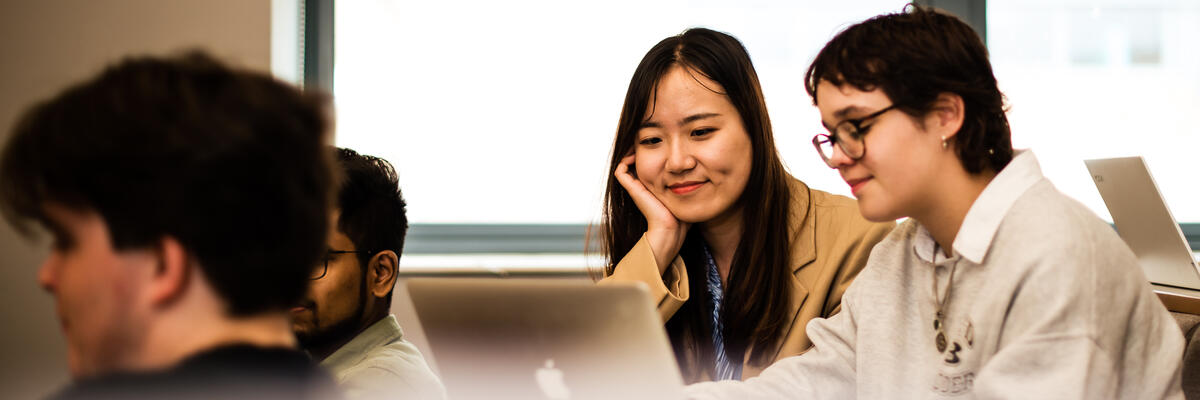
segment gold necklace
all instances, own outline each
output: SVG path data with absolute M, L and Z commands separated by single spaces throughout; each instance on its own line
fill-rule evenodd
M 936 333 L 935 340 L 935 344 L 938 351 L 942 353 L 946 350 L 948 342 L 945 334 L 944 325 L 944 311 L 952 293 L 952 287 L 954 274 L 956 269 L 957 260 L 951 267 L 945 295 L 942 299 L 938 299 L 938 291 L 937 286 L 938 282 L 936 274 L 936 259 L 939 247 L 935 241 L 932 257 L 935 267 L 933 274 L 933 294 L 936 306 L 936 312 L 933 324 Z

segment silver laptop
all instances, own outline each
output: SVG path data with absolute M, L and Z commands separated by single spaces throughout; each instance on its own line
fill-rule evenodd
M 450 399 L 682 399 L 682 380 L 661 321 L 645 288 L 640 284 L 599 286 L 587 281 L 445 278 L 414 278 L 407 281 L 407 287 Z
M 1164 201 L 1147 166 L 1142 157 L 1106 158 L 1084 161 L 1113 219 L 1118 233 L 1135 254 L 1143 268 L 1147 277 L 1152 283 L 1186 289 L 1200 290 L 1200 269 L 1197 265 L 1190 247 L 1179 226 Z

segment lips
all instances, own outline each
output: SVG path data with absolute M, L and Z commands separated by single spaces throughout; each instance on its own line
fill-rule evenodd
M 694 191 L 698 189 L 705 183 L 708 181 L 686 181 L 669 185 L 668 184 L 668 189 L 672 191 L 673 193 L 681 195 L 689 193 Z
M 305 301 L 293 307 L 289 310 L 291 313 L 295 313 L 313 309 L 315 305 L 315 303 L 311 301 Z
M 68 324 L 67 318 L 60 308 L 56 307 L 55 311 L 55 315 L 57 318 L 61 328 L 64 333 L 67 330 Z
M 867 178 L 851 179 L 845 181 L 850 186 L 852 193 L 856 194 L 863 186 L 867 182 L 873 178 L 871 177 L 865 177 Z

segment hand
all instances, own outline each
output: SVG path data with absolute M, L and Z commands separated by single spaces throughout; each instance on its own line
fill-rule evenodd
M 635 159 L 635 155 L 631 154 L 621 160 L 613 173 L 619 183 L 623 186 L 647 220 L 647 236 L 660 274 L 665 273 L 679 251 L 691 224 L 678 220 L 663 203 L 648 190 L 630 171 Z

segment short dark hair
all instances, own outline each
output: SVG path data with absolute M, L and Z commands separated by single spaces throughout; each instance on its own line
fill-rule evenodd
M 406 215 L 406 204 L 398 183 L 398 177 L 392 165 L 382 158 L 360 154 L 350 149 L 338 148 L 336 157 L 342 174 L 337 197 L 337 205 L 340 210 L 337 226 L 355 245 L 357 249 L 372 252 L 359 254 L 360 265 L 365 269 L 370 259 L 380 251 L 393 250 L 399 257 L 402 253 L 408 223 Z
M 987 50 L 980 38 L 970 26 L 956 17 L 926 8 L 910 5 L 902 12 L 877 16 L 852 26 L 837 34 L 818 54 L 806 73 L 806 89 L 816 105 L 816 93 L 819 81 L 824 80 L 838 86 L 848 84 L 865 91 L 880 89 L 906 114 L 917 117 L 928 114 L 939 94 L 949 92 L 960 96 L 964 103 L 964 123 L 953 139 L 962 165 L 969 173 L 979 173 L 986 169 L 999 172 L 1014 157 L 1003 95 L 999 90 L 990 64 Z
M 231 68 L 199 51 L 176 56 L 129 58 L 104 70 L 98 77 L 72 87 L 27 111 L 19 120 L 0 160 L 0 210 L 17 229 L 28 235 L 29 219 L 51 226 L 43 208 L 50 203 L 98 213 L 106 222 L 116 250 L 150 246 L 166 235 L 176 238 L 194 257 L 207 280 L 227 303 L 227 313 L 235 317 L 286 309 L 301 300 L 312 269 L 322 254 L 327 232 L 333 180 L 332 161 L 326 148 L 328 96 L 312 92 L 304 93 L 265 74 Z

